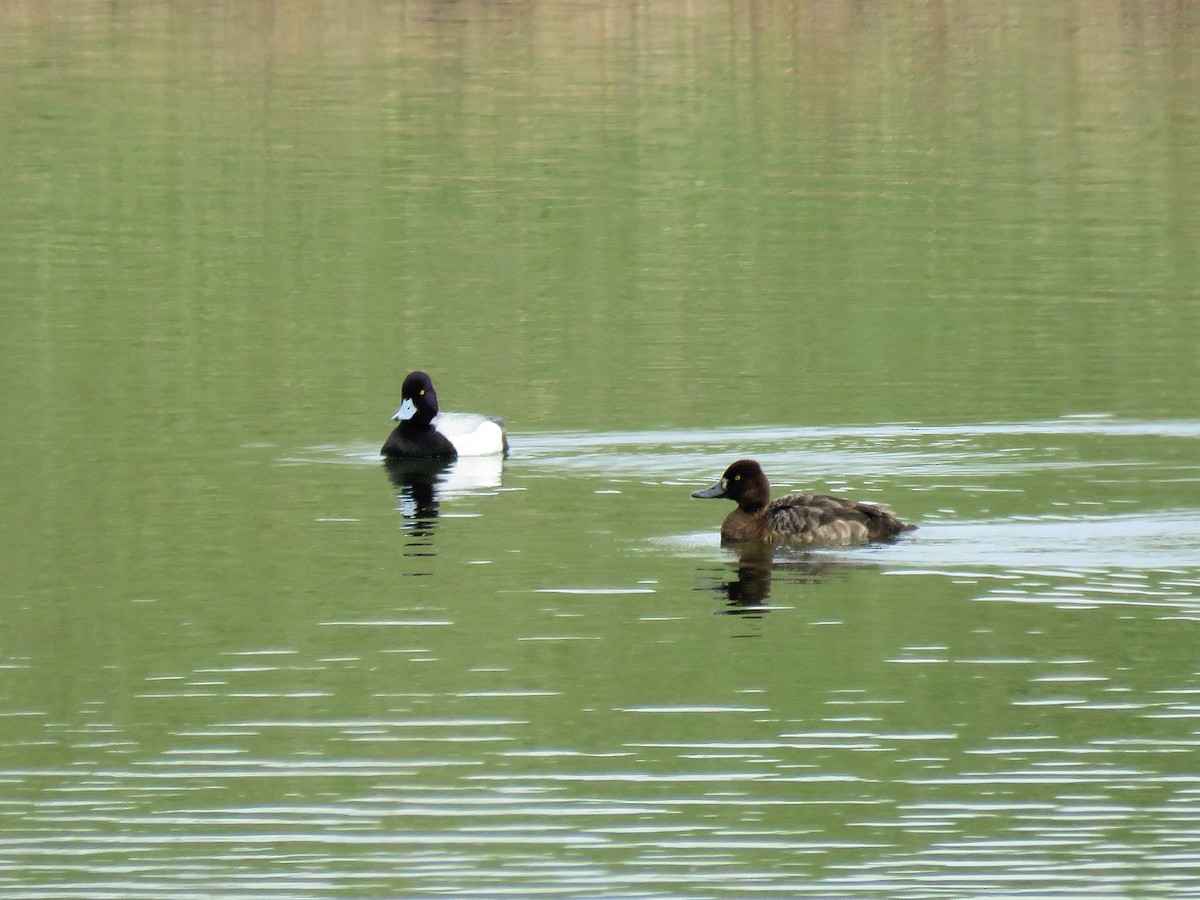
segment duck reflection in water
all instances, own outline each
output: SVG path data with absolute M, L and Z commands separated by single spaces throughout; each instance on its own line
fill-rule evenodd
M 770 609 L 766 602 L 776 577 L 788 584 L 816 584 L 824 581 L 844 564 L 834 558 L 783 550 L 784 558 L 775 559 L 776 548 L 759 542 L 740 545 L 738 559 L 732 565 L 735 577 L 729 578 L 725 573 L 716 578 L 712 590 L 726 599 L 727 607 L 722 611 L 727 614 L 746 615 L 760 614 Z
M 405 521 L 404 525 L 410 546 L 430 547 L 432 536 L 436 528 L 439 509 L 438 486 L 445 472 L 455 464 L 451 459 L 421 458 L 389 458 L 383 463 L 389 479 L 396 491 L 397 507 Z
M 441 504 L 444 500 L 493 493 L 501 486 L 503 459 L 499 456 L 472 458 L 460 456 L 457 460 L 440 458 L 389 458 L 384 460 L 384 468 L 395 491 L 399 511 L 405 520 L 403 525 L 409 547 L 420 548 L 408 555 L 433 555 L 432 540 L 441 512 Z

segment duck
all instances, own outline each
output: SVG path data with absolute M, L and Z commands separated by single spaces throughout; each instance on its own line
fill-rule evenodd
M 452 460 L 462 456 L 507 455 L 508 443 L 503 420 L 477 414 L 459 413 L 440 413 L 437 395 L 431 378 L 426 372 L 418 370 L 409 373 L 401 384 L 402 404 L 392 419 L 398 423 L 381 448 L 380 453 L 389 459 L 426 458 Z
M 721 527 L 722 543 L 758 543 L 826 547 L 849 546 L 893 540 L 902 534 L 917 529 L 916 525 L 904 523 L 885 505 L 848 499 L 820 493 L 795 493 L 771 500 L 769 482 L 759 463 L 752 459 L 740 459 L 730 465 L 716 484 L 709 488 L 692 492 L 692 498 L 721 498 L 733 500 L 739 506 L 726 517 Z

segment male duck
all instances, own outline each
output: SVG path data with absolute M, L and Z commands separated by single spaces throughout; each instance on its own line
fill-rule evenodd
M 771 501 L 769 482 L 757 461 L 743 458 L 731 464 L 717 483 L 710 488 L 694 492 L 691 496 L 698 498 L 728 498 L 739 504 L 722 523 L 721 532 L 722 542 L 756 542 L 805 546 L 847 546 L 889 540 L 918 527 L 901 521 L 885 506 L 814 493 L 792 494 Z
M 508 446 L 502 420 L 475 414 L 457 413 L 439 413 L 438 401 L 430 376 L 422 371 L 413 371 L 405 379 L 402 386 L 402 403 L 392 420 L 399 422 L 381 448 L 381 454 L 390 458 L 431 458 L 454 459 L 460 456 L 483 456 L 507 453 Z

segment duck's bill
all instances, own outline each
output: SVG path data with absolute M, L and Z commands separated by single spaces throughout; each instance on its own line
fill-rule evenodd
M 690 495 L 694 498 L 708 499 L 713 498 L 723 498 L 725 495 L 725 487 L 723 482 L 718 482 L 709 488 L 696 491 Z
M 399 409 L 392 417 L 392 421 L 406 421 L 412 418 L 416 411 L 415 405 L 410 398 L 406 398 Z

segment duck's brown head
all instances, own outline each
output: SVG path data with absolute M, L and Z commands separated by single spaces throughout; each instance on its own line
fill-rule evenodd
M 757 513 L 767 506 L 770 500 L 770 490 L 769 483 L 761 467 L 755 460 L 743 459 L 735 462 L 728 467 L 718 482 L 709 488 L 693 492 L 691 496 L 698 498 L 725 498 L 733 500 L 744 512 Z

